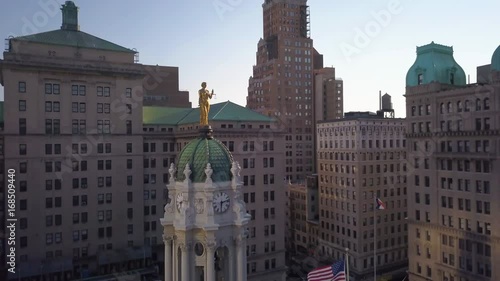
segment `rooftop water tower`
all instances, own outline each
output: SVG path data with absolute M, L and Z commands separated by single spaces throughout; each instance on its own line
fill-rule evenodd
M 379 101 L 380 107 L 379 112 L 381 112 L 384 116 L 384 118 L 395 118 L 395 112 L 393 108 L 392 99 L 390 95 L 388 94 L 387 93 L 382 96 L 380 90 L 379 95 Z

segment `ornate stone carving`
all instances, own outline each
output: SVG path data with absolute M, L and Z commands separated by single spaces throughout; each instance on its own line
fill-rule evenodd
M 204 200 L 200 198 L 201 199 L 196 199 L 195 207 L 197 215 L 198 214 L 202 214 L 204 211 Z
M 171 236 L 169 235 L 164 235 L 166 234 L 162 235 L 164 243 L 166 244 L 169 243 L 175 239 Z
M 169 169 L 170 179 L 169 177 L 169 181 L 172 185 L 175 181 L 175 176 L 176 170 L 174 162 L 173 164 L 172 162 Z
M 219 247 L 227 247 L 229 246 L 227 240 L 223 239 L 220 239 L 218 242 Z
M 189 163 L 187 163 L 183 172 L 185 176 L 185 181 L 188 182 L 190 181 L 190 176 L 192 173 L 191 169 L 190 168 Z
M 208 250 L 212 252 L 214 252 L 217 248 L 217 241 L 214 239 L 208 239 L 206 240 L 206 244 L 207 250 Z
M 240 174 L 241 168 L 238 162 L 234 161 L 233 160 L 231 171 L 233 178 L 233 183 L 238 183 L 240 178 Z
M 237 247 L 239 247 L 244 246 L 242 245 L 246 242 L 246 238 L 242 235 L 238 235 L 235 239 L 235 243 Z
M 207 212 L 207 216 L 212 216 L 214 215 L 213 202 L 212 198 L 207 198 L 206 204 Z
M 237 216 L 237 220 L 243 220 L 246 216 L 246 206 L 244 202 L 241 197 L 241 191 L 236 189 L 235 191 L 234 189 L 233 210 Z
M 209 163 L 208 162 L 205 170 L 206 178 L 206 179 L 205 183 L 208 184 L 212 184 L 213 181 L 212 180 L 213 169 L 211 168 L 211 164 Z
M 191 242 L 181 241 L 176 245 L 178 245 L 181 250 L 181 251 L 185 252 L 186 251 L 190 251 L 192 248 L 192 244 Z
M 174 201 L 172 195 L 169 194 L 168 196 L 168 200 L 166 206 L 165 204 L 164 211 L 167 213 L 173 213 L 174 211 Z

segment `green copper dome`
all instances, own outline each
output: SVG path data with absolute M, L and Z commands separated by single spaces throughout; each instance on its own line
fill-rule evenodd
M 406 78 L 406 85 L 411 87 L 423 84 L 428 84 L 432 82 L 436 82 L 444 84 L 450 84 L 462 86 L 466 84 L 466 76 L 464 71 L 460 65 L 455 60 L 453 56 L 453 48 L 432 42 L 426 46 L 417 47 L 417 57 L 415 62 L 408 72 Z
M 496 71 L 500 71 L 500 46 L 499 46 L 494 53 L 492 59 L 491 65 L 491 69 Z
M 231 181 L 232 177 L 231 169 L 233 160 L 232 155 L 224 144 L 217 140 L 212 138 L 200 137 L 188 143 L 181 152 L 178 159 L 177 166 L 176 181 L 185 181 L 184 170 L 188 162 L 191 170 L 191 180 L 196 183 L 205 182 L 206 178 L 205 170 L 208 162 L 213 170 L 212 179 L 215 182 L 220 182 Z

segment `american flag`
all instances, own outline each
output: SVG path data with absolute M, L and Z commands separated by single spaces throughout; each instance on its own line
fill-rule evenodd
M 345 264 L 343 260 L 337 262 L 330 266 L 322 267 L 316 269 L 310 272 L 307 276 L 307 281 L 346 281 L 345 270 Z
M 376 205 L 377 203 L 376 209 L 379 210 L 384 210 L 386 209 L 385 205 L 380 198 L 376 198 Z

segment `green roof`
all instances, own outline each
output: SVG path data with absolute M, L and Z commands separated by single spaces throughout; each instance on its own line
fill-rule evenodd
M 177 167 L 176 181 L 185 181 L 184 169 L 188 163 L 192 172 L 190 178 L 194 183 L 205 182 L 206 178 L 205 169 L 209 162 L 213 171 L 212 178 L 213 182 L 226 182 L 232 179 L 231 169 L 233 158 L 227 147 L 217 140 L 203 137 L 201 137 L 191 141 L 184 147 L 179 156 Z
M 416 86 L 422 84 L 428 84 L 434 82 L 445 84 L 461 85 L 462 86 L 466 84 L 466 76 L 464 71 L 460 65 L 455 60 L 453 56 L 453 48 L 431 42 L 430 44 L 423 46 L 417 48 L 417 57 L 415 62 L 408 72 L 406 78 L 406 86 Z
M 500 46 L 498 46 L 498 47 L 494 53 L 492 57 L 491 68 L 493 70 L 500 71 Z
M 57 45 L 74 47 L 92 49 L 120 52 L 135 53 L 137 52 L 113 43 L 81 31 L 60 29 L 26 36 L 16 37 L 10 40 L 25 41 L 35 43 Z
M 199 123 L 200 113 L 198 108 L 187 109 L 185 108 L 159 107 L 149 107 L 147 106 L 143 108 L 143 123 L 146 125 L 179 125 Z M 269 117 L 231 102 L 229 101 L 211 105 L 209 116 L 209 121 L 227 121 L 250 122 L 275 122 L 275 119 Z

